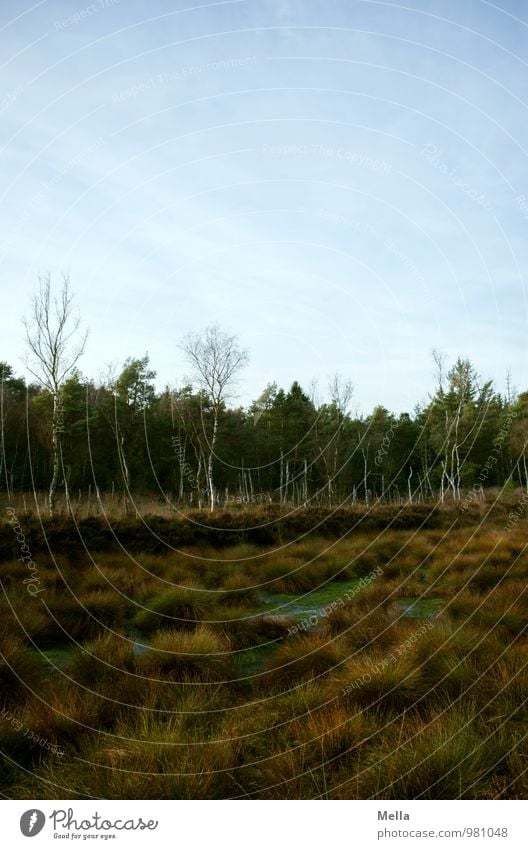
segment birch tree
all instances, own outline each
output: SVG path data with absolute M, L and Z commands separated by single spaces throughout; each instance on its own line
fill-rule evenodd
M 87 338 L 87 330 L 79 334 L 80 326 L 80 317 L 74 312 L 73 299 L 68 276 L 63 276 L 62 286 L 58 295 L 52 294 L 51 275 L 39 277 L 39 285 L 32 299 L 30 316 L 24 320 L 28 353 L 27 369 L 51 395 L 52 401 L 51 428 L 52 458 L 52 475 L 49 487 L 49 512 L 52 517 L 55 511 L 56 493 L 59 480 L 63 415 L 61 393 L 64 382 L 73 371 L 84 351 Z
M 349 415 L 349 407 L 353 393 L 353 386 L 350 380 L 345 380 L 336 372 L 328 383 L 328 390 L 330 397 L 330 403 L 320 406 L 315 423 L 315 437 L 318 459 L 320 458 L 323 466 L 328 504 L 332 506 L 337 489 L 338 476 L 344 465 L 344 461 L 341 455 L 341 446 L 343 431 Z
M 493 397 L 492 384 L 489 380 L 480 386 L 479 377 L 469 360 L 458 358 L 454 365 L 447 374 L 447 386 L 445 390 L 441 368 L 444 359 L 435 354 L 435 361 L 438 366 L 438 387 L 430 408 L 432 440 L 439 454 L 441 471 L 440 486 L 440 500 L 444 501 L 446 490 L 451 492 L 454 501 L 461 500 L 461 488 L 463 484 L 463 471 L 476 445 L 477 441 L 492 407 Z
M 248 351 L 240 348 L 236 336 L 231 336 L 223 331 L 216 324 L 208 327 L 201 333 L 189 333 L 183 340 L 180 346 L 193 372 L 193 376 L 200 389 L 206 393 L 209 399 L 212 418 L 212 433 L 208 440 L 207 481 L 211 513 L 214 509 L 215 501 L 215 492 L 213 476 L 213 465 L 221 410 L 240 371 L 248 362 Z

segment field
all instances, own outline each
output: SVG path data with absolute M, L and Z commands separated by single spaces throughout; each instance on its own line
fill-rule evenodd
M 4 798 L 314 799 L 527 798 L 528 788 L 527 696 L 528 557 L 526 549 L 527 518 L 512 504 L 472 506 L 470 511 L 417 507 L 326 513 L 299 511 L 289 517 L 270 510 L 217 515 L 193 514 L 183 519 L 149 516 L 112 519 L 87 515 L 43 521 L 18 507 L 0 524 L 0 643 L 2 790 Z

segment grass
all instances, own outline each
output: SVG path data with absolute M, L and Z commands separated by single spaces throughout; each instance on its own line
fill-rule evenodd
M 210 595 L 197 585 L 192 586 L 178 587 L 168 589 L 146 601 L 144 606 L 135 613 L 133 623 L 142 633 L 151 633 L 158 630 L 177 627 L 184 628 L 193 628 L 212 611 L 212 599 Z
M 3 705 L 16 706 L 24 702 L 29 696 L 31 690 L 38 689 L 42 676 L 42 668 L 37 659 L 24 643 L 23 639 L 15 634 L 8 634 L 4 632 L 0 638 L 0 697 Z
M 179 630 L 171 630 L 158 633 L 153 638 L 146 653 L 138 659 L 138 669 L 146 676 L 169 681 L 174 680 L 182 682 L 194 681 L 217 682 L 232 676 L 232 662 L 230 652 L 230 642 L 220 636 L 208 626 L 200 626 L 190 634 Z
M 528 719 L 528 558 L 525 551 L 527 519 L 506 533 L 499 515 L 476 527 L 466 517 L 447 534 L 445 527 L 358 528 L 341 539 L 322 534 L 266 546 L 247 539 L 219 547 L 207 540 L 159 553 L 153 551 L 77 550 L 35 557 L 44 592 L 32 599 L 24 586 L 25 566 L 9 555 L 0 565 L 0 694 L 0 748 L 4 754 L 4 792 L 10 798 L 378 798 L 525 798 L 527 793 L 525 724 Z
M 364 790 L 370 798 L 397 799 L 476 799 L 487 798 L 491 775 L 501 775 L 505 768 L 505 761 L 511 749 L 511 742 L 506 734 L 498 732 L 487 735 L 471 721 L 476 705 L 469 703 L 462 709 L 453 707 L 444 714 L 429 715 L 417 726 L 400 730 L 393 729 L 391 746 L 374 746 L 366 757 L 361 778 Z

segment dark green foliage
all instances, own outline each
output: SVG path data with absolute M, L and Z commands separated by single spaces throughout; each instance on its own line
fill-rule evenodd
M 213 475 L 218 511 L 227 510 L 236 517 L 249 508 L 278 503 L 286 511 L 303 505 L 339 507 L 360 504 L 434 503 L 441 496 L 469 508 L 480 504 L 480 487 L 527 487 L 528 393 L 505 399 L 489 382 L 481 382 L 471 362 L 458 358 L 425 404 L 397 417 L 380 404 L 365 418 L 349 414 L 346 385 L 337 380 L 329 390 L 331 399 L 317 406 L 296 380 L 287 391 L 272 383 L 248 409 L 219 404 Z M 99 385 L 74 371 L 62 385 L 61 453 L 63 465 L 60 497 L 65 498 L 67 482 L 70 505 L 91 513 L 104 512 L 97 495 L 129 515 L 137 515 L 136 497 L 150 494 L 162 511 L 186 511 L 208 506 L 206 464 L 213 417 L 212 401 L 204 391 L 190 385 L 157 393 L 149 356 L 127 359 L 118 375 Z M 25 384 L 6 362 L 0 364 L 3 419 L 0 490 L 12 496 L 28 490 L 45 491 L 50 482 L 52 397 L 48 390 Z M 272 541 L 275 531 L 260 523 L 253 539 L 262 545 Z M 408 513 L 394 519 L 398 527 L 410 519 Z M 224 515 L 219 522 L 227 530 L 228 520 Z M 236 541 L 237 527 L 232 526 L 232 542 Z

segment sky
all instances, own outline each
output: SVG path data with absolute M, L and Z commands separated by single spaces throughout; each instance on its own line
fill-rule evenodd
M 307 389 L 317 380 L 317 397 L 324 401 L 329 377 L 337 372 L 354 383 L 354 408 L 363 415 L 380 403 L 396 412 L 413 410 L 434 388 L 432 349 L 445 352 L 448 363 L 469 356 L 479 373 L 504 392 L 508 371 L 518 392 L 528 389 L 526 270 L 528 262 L 528 7 L 519 0 L 410 0 L 405 5 L 384 0 L 224 0 L 220 2 L 149 0 L 43 0 L 33 3 L 5 0 L 0 5 L 1 72 L 0 79 L 0 358 L 26 376 L 23 320 L 40 275 L 49 273 L 58 287 L 67 273 L 89 338 L 80 369 L 96 380 L 128 358 L 149 354 L 159 387 L 184 385 L 189 372 L 178 345 L 184 335 L 216 322 L 250 351 L 250 361 L 239 382 L 237 403 L 248 404 L 273 380 L 286 388 L 296 379 Z

